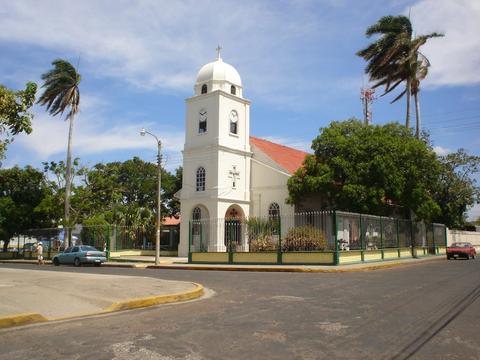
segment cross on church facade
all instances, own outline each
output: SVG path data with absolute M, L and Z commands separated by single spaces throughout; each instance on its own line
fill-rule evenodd
M 220 59 L 220 53 L 222 49 L 222 48 L 219 44 L 216 49 L 217 53 L 217 60 Z
M 232 179 L 232 188 L 236 189 L 236 180 L 237 180 L 240 173 L 236 170 L 236 166 L 233 166 L 233 169 L 229 171 L 230 176 L 228 177 Z

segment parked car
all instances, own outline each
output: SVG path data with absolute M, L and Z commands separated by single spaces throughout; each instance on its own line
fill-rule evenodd
M 72 264 L 75 266 L 80 266 L 83 264 L 94 264 L 95 266 L 99 266 L 106 261 L 106 254 L 102 251 L 97 250 L 95 247 L 83 245 L 69 247 L 62 252 L 58 254 L 53 257 L 52 261 L 54 265 L 58 266 L 61 264 Z
M 37 243 L 26 243 L 23 245 L 22 252 L 28 251 L 26 252 L 32 252 L 36 251 L 36 247 Z
M 462 257 L 468 259 L 474 259 L 476 254 L 476 252 L 475 248 L 471 243 L 465 242 L 458 242 L 456 243 L 452 243 L 452 245 L 448 247 L 447 248 L 447 259 L 451 259 L 454 258 L 454 259 Z

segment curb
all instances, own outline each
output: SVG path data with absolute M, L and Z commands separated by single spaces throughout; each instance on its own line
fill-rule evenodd
M 346 268 L 334 268 L 336 267 L 321 269 L 302 267 L 298 267 L 286 268 L 266 266 L 264 267 L 244 267 L 234 266 L 190 265 L 167 266 L 163 265 L 150 265 L 145 267 L 149 269 L 186 270 L 224 271 L 264 272 L 283 272 L 306 273 L 342 273 L 365 272 L 376 270 L 387 269 L 404 266 L 418 265 L 426 262 L 444 260 L 444 257 L 436 257 L 414 262 L 415 261 L 392 263 L 380 263 L 362 267 Z
M 0 317 L 0 329 L 16 326 L 45 322 L 65 320 L 88 316 L 99 315 L 127 310 L 142 308 L 163 304 L 178 302 L 182 302 L 199 298 L 204 294 L 204 288 L 201 284 L 195 283 L 191 283 L 195 285 L 195 289 L 188 291 L 172 294 L 163 295 L 132 299 L 113 303 L 105 309 L 97 312 L 54 318 L 47 318 L 40 314 L 34 313 L 18 314 L 4 317 Z
M 4 317 L 0 317 L 0 329 L 15 326 L 25 325 L 30 324 L 43 322 L 47 322 L 49 320 L 40 314 L 36 313 L 26 313 L 24 314 L 18 314 Z
M 105 313 L 146 307 L 162 304 L 165 304 L 175 302 L 180 302 L 195 299 L 203 295 L 204 291 L 203 286 L 197 283 L 192 283 L 196 286 L 194 290 L 181 293 L 166 295 L 154 296 L 143 298 L 131 299 L 119 302 L 114 303 L 108 307 L 104 311 Z

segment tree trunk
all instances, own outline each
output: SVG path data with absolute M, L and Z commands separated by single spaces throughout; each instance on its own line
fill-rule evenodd
M 5 238 L 3 248 L 3 252 L 7 252 L 8 251 L 9 241 L 10 243 L 10 238 L 6 239 Z
M 415 104 L 416 118 L 416 135 L 417 139 L 420 139 L 421 129 L 421 116 L 420 112 L 419 95 L 419 90 L 418 88 L 414 95 Z
M 411 93 L 411 78 L 407 79 L 406 92 L 406 125 L 404 125 L 408 128 L 410 128 L 410 111 Z
M 70 197 L 72 178 L 72 163 L 71 154 L 72 140 L 74 119 L 72 115 L 69 120 L 69 129 L 67 150 L 66 171 L 66 176 L 65 197 L 64 220 L 64 226 L 65 230 L 64 235 L 64 248 L 70 246 L 71 233 L 70 214 Z

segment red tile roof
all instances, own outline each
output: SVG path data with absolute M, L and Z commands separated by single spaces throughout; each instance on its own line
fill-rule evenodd
M 162 225 L 166 225 L 167 226 L 172 225 L 176 225 L 180 224 L 180 216 L 176 217 L 172 216 L 170 216 L 162 219 Z
M 293 174 L 296 170 L 302 166 L 305 156 L 309 154 L 306 152 L 289 147 L 271 142 L 266 140 L 251 136 L 250 137 L 250 144 L 254 145 L 267 155 L 271 159 L 291 174 Z

